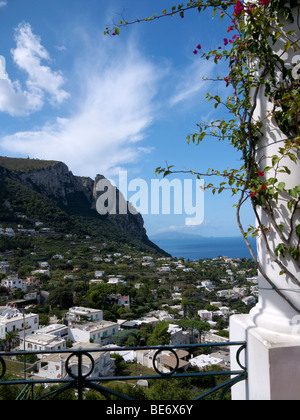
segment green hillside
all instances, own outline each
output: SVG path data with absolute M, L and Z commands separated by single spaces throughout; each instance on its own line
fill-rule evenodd
M 63 238 L 67 234 L 83 240 L 88 236 L 99 243 L 102 241 L 109 244 L 114 244 L 113 248 L 117 249 L 119 244 L 125 244 L 138 250 L 153 253 L 166 254 L 146 237 L 143 241 L 138 240 L 128 233 L 122 230 L 107 220 L 106 216 L 100 216 L 96 211 L 89 211 L 86 203 L 82 202 L 82 207 L 73 211 L 72 207 L 68 208 L 60 205 L 44 195 L 24 185 L 11 177 L 9 171 L 0 166 L 0 226 L 5 227 L 11 227 L 17 232 L 18 225 L 22 225 L 24 229 L 36 229 L 38 234 L 41 230 L 36 228 L 35 223 L 39 222 L 43 223 L 42 227 L 50 229 L 54 236 Z M 12 247 L 4 244 L 21 242 L 15 238 L 6 238 L 0 234 L 0 249 L 4 251 L 5 246 Z M 11 167 L 16 168 L 18 162 L 14 163 L 12 158 L 9 162 Z M 76 200 L 80 203 L 79 196 Z
M 41 169 L 46 167 L 54 165 L 59 162 L 55 161 L 51 161 L 35 159 L 14 158 L 4 157 L 0 156 L 0 166 L 5 168 L 11 171 L 25 172 L 33 170 Z

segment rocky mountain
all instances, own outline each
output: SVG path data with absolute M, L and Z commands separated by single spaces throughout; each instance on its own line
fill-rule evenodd
M 138 213 L 134 214 L 127 212 L 127 214 L 119 214 L 117 205 L 117 210 L 116 214 L 99 215 L 97 211 L 97 201 L 106 191 L 97 191 L 97 185 L 99 180 L 105 180 L 105 184 L 115 192 L 118 204 L 119 199 L 124 200 L 122 194 L 116 189 L 111 184 L 103 175 L 98 175 L 94 180 L 89 177 L 85 177 L 75 176 L 63 162 L 32 159 L 24 159 L 0 157 L 0 168 L 2 171 L 2 195 L 5 188 L 4 181 L 13 183 L 16 190 L 18 189 L 17 185 L 21 185 L 28 190 L 46 198 L 56 205 L 68 215 L 96 219 L 99 224 L 99 226 L 105 222 L 113 225 L 122 231 L 149 246 L 160 251 L 149 239 L 146 233 L 142 216 Z M 11 190 L 14 188 L 11 186 L 5 189 Z M 2 200 L 6 198 L 4 193 Z

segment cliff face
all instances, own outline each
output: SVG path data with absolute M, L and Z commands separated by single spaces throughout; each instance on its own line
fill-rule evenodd
M 97 175 L 95 181 L 88 177 L 83 177 L 75 176 L 63 162 L 51 162 L 43 167 L 35 168 L 23 171 L 16 170 L 10 171 L 10 176 L 30 188 L 50 198 L 73 213 L 85 211 L 97 213 L 97 201 L 103 192 L 97 191 L 97 185 L 98 181 L 105 178 L 101 175 Z M 143 219 L 140 214 L 120 214 L 117 210 L 117 214 L 109 214 L 106 216 L 109 221 L 123 230 L 135 236 L 137 239 L 148 242 L 149 240 L 147 237 Z M 116 190 L 117 198 L 122 193 Z M 105 181 L 110 185 L 108 180 Z
M 34 189 L 42 194 L 47 196 L 67 206 L 68 206 L 68 202 L 67 198 L 69 195 L 79 191 L 88 194 L 88 181 L 85 188 L 79 177 L 75 177 L 65 164 L 59 162 L 54 165 L 35 170 L 31 170 L 24 172 L 14 172 L 13 176 L 27 186 Z

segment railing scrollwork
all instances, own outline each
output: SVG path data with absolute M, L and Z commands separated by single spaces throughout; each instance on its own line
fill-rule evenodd
M 227 343 L 211 343 L 173 346 L 156 346 L 121 348 L 73 349 L 63 350 L 19 352 L 0 352 L 0 391 L 2 386 L 16 385 L 20 386 L 20 393 L 17 399 L 25 398 L 32 399 L 54 399 L 63 392 L 69 389 L 75 389 L 79 400 L 84 399 L 84 389 L 90 389 L 96 391 L 101 394 L 109 401 L 112 396 L 121 400 L 132 400 L 132 398 L 103 386 L 108 382 L 114 381 L 123 382 L 142 379 L 149 380 L 163 379 L 167 380 L 171 378 L 181 379 L 190 377 L 194 378 L 209 377 L 225 377 L 224 382 L 220 383 L 214 387 L 197 396 L 194 400 L 199 400 L 209 396 L 214 393 L 220 391 L 220 399 L 224 399 L 228 391 L 237 383 L 247 379 L 247 370 L 240 360 L 241 354 L 246 348 L 246 342 L 231 342 Z M 95 374 L 95 360 L 92 353 L 116 352 L 121 351 L 155 351 L 152 362 L 155 373 L 150 375 L 122 376 L 112 376 L 106 377 Z M 37 376 L 25 377 L 29 375 L 24 375 L 24 379 L 6 380 L 7 367 L 5 357 L 29 355 L 42 356 L 56 354 L 60 354 L 61 361 L 65 355 L 64 365 L 66 376 L 55 379 L 41 378 Z M 224 347 L 227 349 L 233 346 L 237 347 L 236 356 L 236 361 L 241 370 L 226 370 L 190 372 L 180 369 L 182 365 L 179 352 L 182 351 L 189 355 L 196 350 L 214 348 L 218 349 Z M 45 393 L 41 396 L 34 398 L 34 386 L 42 384 L 58 385 L 58 388 L 49 392 Z M 172 358 L 172 364 L 168 370 L 162 368 L 161 358 L 167 354 Z
M 5 361 L 0 355 L 0 381 L 3 378 L 6 372 L 6 366 Z

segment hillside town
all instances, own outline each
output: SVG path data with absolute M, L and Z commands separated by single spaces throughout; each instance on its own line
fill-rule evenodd
M 86 237 L 83 242 L 67 234 L 63 241 L 43 232 L 33 248 L 7 251 L 0 254 L 0 341 L 2 350 L 41 351 L 35 363 L 27 367 L 27 375 L 37 378 L 55 379 L 64 378 L 67 374 L 63 359 L 68 356 L 48 355 L 47 351 L 79 348 L 100 349 L 93 354 L 95 365 L 93 374 L 100 377 L 115 375 L 117 353 L 126 364 L 136 364 L 152 369 L 153 350 L 130 350 L 129 347 L 141 346 L 141 342 L 155 344 L 155 333 L 161 325 L 165 327 L 164 344 L 183 345 L 204 342 L 228 342 L 228 317 L 235 313 L 246 313 L 256 304 L 258 294 L 257 273 L 251 260 L 220 257 L 212 259 L 189 261 L 131 250 L 121 245 L 103 243 L 95 244 L 91 238 Z M 206 354 L 191 355 L 180 350 L 180 369 L 196 368 L 202 370 L 214 365 L 226 369 L 229 365 L 229 351 Z M 172 353 L 161 354 L 158 362 L 162 372 L 169 372 L 174 364 Z M 88 370 L 90 360 L 86 360 Z M 191 322 L 187 327 L 186 320 Z

